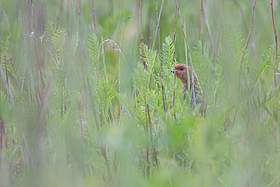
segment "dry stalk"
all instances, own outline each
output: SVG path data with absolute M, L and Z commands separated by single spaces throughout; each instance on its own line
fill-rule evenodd
M 80 16 L 81 10 L 81 0 L 77 0 L 77 15 Z
M 0 151 L 4 148 L 5 140 L 5 124 L 3 120 L 1 118 L 0 121 Z

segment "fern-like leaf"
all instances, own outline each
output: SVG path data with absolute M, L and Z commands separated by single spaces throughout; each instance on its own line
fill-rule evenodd
M 87 44 L 89 56 L 92 64 L 95 65 L 97 64 L 99 57 L 98 55 L 99 53 L 100 46 L 99 41 L 95 33 L 90 33 L 88 37 Z

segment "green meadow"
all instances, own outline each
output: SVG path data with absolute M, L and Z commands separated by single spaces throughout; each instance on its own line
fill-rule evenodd
M 20 186 L 25 187 L 62 187 L 66 186 L 99 187 L 243 187 L 280 187 L 280 19 L 280 0 L 95 0 L 0 0 L 0 187 Z M 183 97 L 181 81 L 171 72 L 176 63 L 189 65 L 195 71 L 199 80 L 207 107 L 205 116 L 200 115 L 198 108 L 191 107 L 191 92 Z

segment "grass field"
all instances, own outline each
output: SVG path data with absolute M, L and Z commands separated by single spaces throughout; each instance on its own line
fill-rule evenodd
M 109 186 L 130 187 L 134 186 L 165 187 L 189 186 L 194 187 L 280 187 L 280 51 L 279 47 L 280 27 L 280 0 L 95 0 L 0 0 L 0 187 L 19 186 L 25 187 L 54 186 Z M 187 64 L 195 70 L 202 88 L 207 106 L 206 116 L 202 117 L 196 109 L 192 109 L 190 93 L 183 99 L 181 83 L 171 72 L 175 63 Z

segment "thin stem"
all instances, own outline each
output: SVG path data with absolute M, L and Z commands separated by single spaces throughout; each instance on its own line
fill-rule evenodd
M 77 0 L 77 15 L 80 16 L 81 10 L 81 0 Z
M 137 0 L 137 10 L 136 8 L 137 12 L 136 14 L 137 16 L 137 24 L 139 33 L 141 33 L 141 31 L 143 23 L 142 19 L 143 15 L 142 17 L 143 11 L 143 0 Z
M 252 13 L 251 24 L 249 32 L 247 37 L 246 42 L 244 46 L 240 60 L 240 64 L 239 79 L 239 83 L 241 80 L 242 66 L 243 66 L 246 53 L 246 51 L 248 48 L 250 42 L 252 38 L 252 34 L 254 31 L 255 25 L 254 27 L 255 23 L 255 19 L 256 5 L 256 0 L 253 1 L 252 9 Z
M 4 144 L 5 141 L 5 126 L 4 122 L 0 117 L 0 152 L 4 147 L 5 142 Z
M 245 14 L 243 9 L 241 5 L 238 0 L 233 0 L 234 4 L 240 9 L 240 13 L 242 21 L 243 24 L 246 32 L 247 32 L 249 28 L 248 28 L 245 18 Z
M 275 50 L 275 54 L 274 59 L 275 63 L 274 78 L 274 85 L 277 86 L 277 84 L 279 77 L 278 73 L 277 73 L 280 69 L 280 62 L 278 65 L 278 36 L 276 27 L 275 18 L 274 4 L 274 0 L 272 0 L 270 1 L 271 9 L 272 25 L 273 34 L 274 36 Z
M 200 8 L 202 20 L 202 25 L 203 23 L 206 27 L 208 34 L 211 44 L 211 45 L 213 48 L 214 50 L 214 41 L 212 35 L 211 29 L 210 28 L 209 21 L 207 13 L 207 7 L 205 7 L 205 3 L 204 0 L 200 0 L 202 1 L 199 3 L 201 3 Z M 202 32 L 201 34 L 203 34 Z M 202 31 L 203 33 L 203 30 Z
M 161 64 L 160 71 L 160 80 L 161 86 L 162 100 L 164 112 L 167 112 L 166 106 L 165 91 L 163 82 L 162 73 L 162 66 Z
M 152 47 L 152 50 L 154 48 L 156 41 L 156 40 L 158 37 L 157 36 L 159 33 L 160 22 L 163 8 L 164 2 L 164 0 L 162 0 L 161 3 L 160 10 L 158 16 L 156 30 L 154 36 Z
M 90 6 L 91 4 L 92 16 L 92 28 L 93 32 L 96 32 L 96 14 L 95 5 L 95 1 L 93 0 L 89 1 L 91 2 Z

